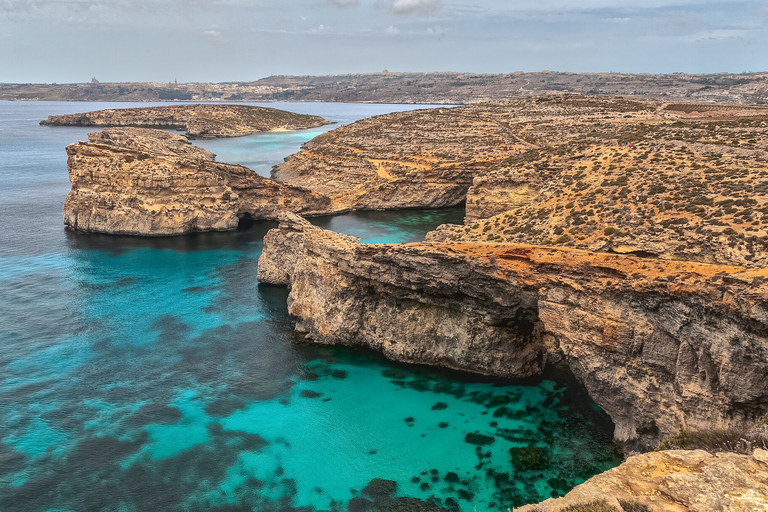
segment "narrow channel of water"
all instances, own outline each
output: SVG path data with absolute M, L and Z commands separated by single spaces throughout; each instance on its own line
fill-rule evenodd
M 464 511 L 508 508 L 562 494 L 583 480 L 618 463 L 611 441 L 612 424 L 565 372 L 527 381 L 505 382 L 390 363 L 375 355 L 298 343 L 293 337 L 284 288 L 257 285 L 255 277 L 264 234 L 273 223 L 258 223 L 250 230 L 161 239 L 79 235 L 63 230 L 60 207 L 68 190 L 65 145 L 85 138 L 86 129 L 38 127 L 37 122 L 48 115 L 110 107 L 104 104 L 0 102 L 0 219 L 0 466 L 0 511 L 73 510 L 366 510 L 374 500 L 379 508 L 425 510 L 435 506 Z M 367 243 L 416 241 L 440 223 L 461 221 L 461 210 L 416 211 L 364 213 L 314 220 L 317 224 L 361 237 Z M 211 142 L 221 161 L 270 163 L 273 155 L 262 159 L 256 137 Z M 392 106 L 310 104 L 313 112 L 343 122 L 396 108 Z M 283 134 L 285 140 L 271 142 L 292 153 L 304 139 L 293 134 Z

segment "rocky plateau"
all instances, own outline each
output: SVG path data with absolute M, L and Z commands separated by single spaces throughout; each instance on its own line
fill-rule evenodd
M 580 510 L 599 510 L 607 512 L 632 512 L 638 510 L 646 510 L 652 512 L 711 512 L 715 511 L 752 512 L 768 510 L 768 451 L 757 449 L 752 456 L 729 453 L 709 453 L 702 450 L 654 452 L 630 457 L 620 466 L 594 477 L 568 493 L 565 497 L 547 500 L 539 504 L 516 508 L 515 512 L 570 512 L 590 504 L 599 504 L 602 508 L 588 508 Z

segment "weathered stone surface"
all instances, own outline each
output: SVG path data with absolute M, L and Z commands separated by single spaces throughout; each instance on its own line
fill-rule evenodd
M 397 360 L 431 364 L 500 376 L 524 376 L 538 373 L 545 363 L 565 356 L 577 378 L 585 384 L 593 399 L 610 415 L 616 425 L 615 438 L 626 450 L 653 448 L 681 428 L 696 430 L 752 425 L 768 408 L 768 269 L 751 270 L 740 267 L 657 260 L 568 249 L 501 244 L 438 244 L 360 245 L 355 240 L 316 228 L 293 216 L 283 216 L 280 230 L 270 232 L 259 266 L 275 283 L 290 281 L 289 312 L 297 318 L 297 328 L 316 342 L 372 347 Z
M 321 117 L 294 113 L 263 107 L 240 105 L 208 105 L 178 105 L 121 109 L 110 109 L 83 113 L 49 116 L 47 120 L 41 121 L 40 125 L 63 126 L 136 127 L 186 130 L 188 137 L 203 138 L 237 137 L 257 132 L 276 130 L 293 130 L 317 127 L 330 123 Z
M 711 512 L 718 511 L 741 512 L 755 512 L 768 510 L 768 463 L 753 456 L 730 453 L 712 454 L 701 450 L 689 451 L 674 450 L 637 455 L 630 457 L 619 466 L 594 477 L 570 491 L 565 497 L 547 500 L 536 505 L 530 505 L 515 509 L 516 512 L 558 512 L 566 510 L 570 507 L 597 501 L 605 501 L 618 512 L 623 512 L 620 501 L 644 505 L 653 512 Z
M 197 231 L 229 230 L 237 227 L 240 218 L 248 216 L 254 219 L 274 219 L 282 211 L 296 211 L 310 214 L 324 211 L 329 203 L 328 198 L 303 189 L 265 179 L 245 167 L 215 162 L 212 154 L 189 144 L 186 138 L 159 130 L 136 128 L 109 128 L 89 136 L 90 142 L 80 142 L 67 147 L 68 165 L 72 187 L 64 205 L 64 223 L 78 231 L 153 236 L 176 235 Z
M 511 110 L 507 103 L 395 113 L 362 120 L 321 135 L 304 145 L 303 150 L 273 169 L 272 178 L 308 188 L 330 196 L 337 210 L 375 210 L 420 207 L 445 207 L 463 203 L 473 178 L 486 169 L 518 151 L 531 147 L 503 122 L 504 115 L 509 116 Z
M 485 270 L 474 269 L 465 258 L 447 253 L 426 254 L 418 245 L 406 245 L 391 253 L 386 247 L 359 245 L 356 239 L 317 228 L 294 215 L 286 214 L 281 217 L 281 229 L 270 231 L 265 239 L 265 249 L 259 261 L 259 278 L 266 282 L 283 283 L 290 280 L 289 312 L 297 318 L 296 330 L 304 332 L 315 342 L 370 347 L 381 351 L 389 358 L 401 361 L 431 364 L 501 376 L 528 376 L 541 371 L 547 360 L 547 353 L 535 322 L 536 289 L 515 289 L 498 280 L 487 262 L 475 262 Z

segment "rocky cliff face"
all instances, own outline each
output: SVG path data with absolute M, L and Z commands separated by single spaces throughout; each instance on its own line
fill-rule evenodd
M 507 103 L 446 109 L 421 110 L 384 115 L 356 122 L 320 136 L 307 143 L 301 151 L 273 170 L 272 178 L 315 190 L 331 197 L 337 210 L 364 209 L 372 210 L 423 207 L 445 207 L 463 203 L 473 178 L 490 166 L 530 145 L 520 138 L 502 119 L 504 112 L 509 113 Z
M 199 138 L 209 138 L 232 137 L 248 135 L 253 133 L 278 129 L 293 130 L 312 128 L 330 123 L 321 117 L 287 112 L 270 108 L 240 105 L 173 105 L 171 106 L 131 108 L 127 109 L 110 109 L 84 113 L 50 116 L 45 120 L 40 122 L 41 125 L 62 126 L 138 127 L 186 130 L 188 137 Z
M 753 456 L 728 453 L 711 454 L 700 450 L 690 451 L 665 451 L 632 456 L 619 466 L 594 477 L 574 489 L 562 498 L 547 500 L 537 505 L 532 505 L 514 509 L 518 512 L 557 512 L 570 510 L 574 507 L 596 502 L 603 502 L 609 509 L 618 512 L 629 512 L 643 505 L 653 512 L 711 512 L 715 511 L 752 512 L 768 510 L 768 451 L 756 450 Z
M 197 231 L 226 230 L 236 228 L 240 218 L 273 219 L 283 210 L 310 214 L 324 211 L 329 203 L 328 198 L 300 188 L 275 182 L 261 177 L 245 167 L 215 162 L 211 153 L 191 145 L 186 138 L 159 130 L 135 128 L 113 128 L 89 135 L 90 142 L 81 142 L 67 147 L 68 165 L 72 187 L 64 205 L 64 223 L 78 231 L 152 236 L 175 235 Z
M 289 311 L 297 320 L 296 327 L 316 342 L 372 347 L 397 360 L 443 366 L 499 376 L 517 377 L 539 373 L 546 363 L 565 357 L 575 375 L 616 424 L 615 439 L 627 450 L 652 448 L 681 428 L 695 430 L 751 424 L 768 409 L 768 270 L 749 270 L 742 267 L 654 260 L 566 249 L 502 244 L 438 244 L 362 245 L 347 237 L 315 228 L 296 216 L 284 215 L 279 229 L 268 234 L 258 273 L 263 282 L 290 283 Z

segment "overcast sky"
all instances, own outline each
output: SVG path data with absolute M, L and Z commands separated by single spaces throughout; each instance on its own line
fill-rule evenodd
M 84 82 L 94 76 L 103 81 L 249 81 L 273 74 L 323 74 L 389 71 L 435 71 L 500 72 L 553 70 L 562 71 L 682 72 L 761 71 L 768 70 L 768 0 L 693 1 L 689 0 L 183 0 L 0 0 L 0 82 Z

